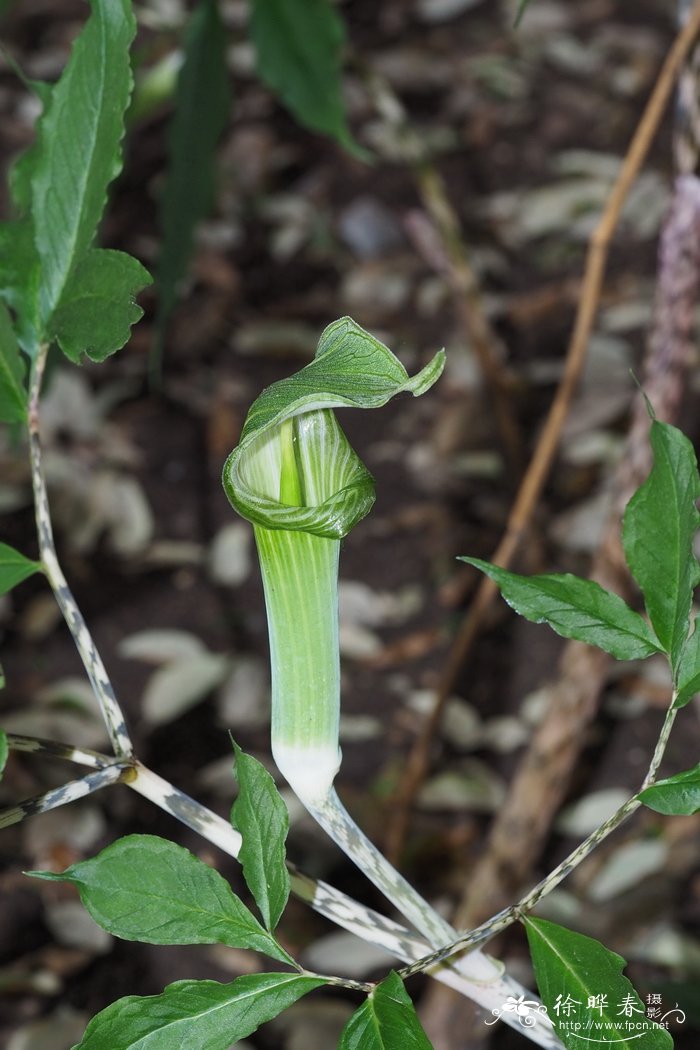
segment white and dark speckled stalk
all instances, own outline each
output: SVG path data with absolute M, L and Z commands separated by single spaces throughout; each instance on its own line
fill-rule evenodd
M 100 788 L 116 783 L 125 784 L 232 857 L 237 858 L 243 840 L 228 821 L 208 809 L 135 760 L 120 762 L 109 756 L 85 749 L 27 737 L 8 734 L 9 748 L 26 753 L 46 754 L 89 766 L 94 770 L 86 776 L 0 813 L 0 827 L 8 826 L 39 812 L 44 812 L 84 797 Z M 402 962 L 410 964 L 425 960 L 431 946 L 426 940 L 395 921 L 358 902 L 325 882 L 311 878 L 289 863 L 293 894 L 327 919 L 364 940 L 384 949 Z M 500 1017 L 502 1010 L 493 1006 L 489 990 L 476 986 L 457 970 L 438 965 L 419 967 L 429 971 L 432 977 L 480 1003 Z M 545 1020 L 540 1017 L 536 1028 L 531 1028 L 524 1017 L 511 1013 L 503 1013 L 503 1021 L 516 1027 L 535 1043 L 549 1050 L 561 1050 L 562 1046 Z M 509 982 L 497 990 L 503 994 L 501 1007 L 509 996 L 523 993 L 520 986 Z
M 132 756 L 133 749 L 124 718 L 105 667 L 61 569 L 56 554 L 45 479 L 43 475 L 39 426 L 39 400 L 48 347 L 42 344 L 32 364 L 28 406 L 28 422 L 32 483 L 41 563 L 64 618 L 69 627 L 106 725 L 112 746 L 117 756 Z

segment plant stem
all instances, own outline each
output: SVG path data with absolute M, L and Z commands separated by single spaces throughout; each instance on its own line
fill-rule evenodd
M 98 769 L 114 764 L 114 758 L 89 749 L 16 734 L 6 734 L 10 750 L 25 753 L 42 753 L 57 758 Z
M 193 799 L 137 761 L 119 762 L 105 755 L 66 745 L 20 736 L 8 735 L 9 747 L 26 753 L 41 752 L 92 766 L 97 770 L 84 777 L 0 813 L 0 827 L 8 826 L 38 812 L 44 812 L 83 797 L 104 786 L 115 783 L 124 783 L 232 857 L 237 859 L 242 839 L 230 823 Z M 294 895 L 330 921 L 405 962 L 423 961 L 430 946 L 425 940 L 393 920 L 356 901 L 323 881 L 310 878 L 288 862 Z M 504 1003 L 509 995 L 523 992 L 518 986 L 501 988 L 501 970 L 496 966 L 497 985 L 490 981 L 480 987 L 453 968 L 436 968 L 431 974 L 435 979 L 492 1010 Z M 545 1024 L 536 1030 L 527 1029 L 528 1038 L 549 1050 L 561 1050 L 561 1044 Z M 340 986 L 356 987 L 341 977 L 333 980 Z M 503 1020 L 516 1026 L 517 1017 L 503 1014 Z
M 457 933 L 400 874 L 357 826 L 340 801 L 333 788 L 322 800 L 304 801 L 311 814 L 358 867 L 402 914 L 433 944 L 454 939 Z M 504 973 L 503 966 L 481 952 L 475 951 L 455 961 L 459 976 L 469 982 L 469 997 L 498 1016 L 508 998 L 521 996 L 527 991 Z M 557 1047 L 561 1045 L 554 1034 L 549 1019 L 543 1014 L 533 1014 L 534 1025 L 528 1029 L 529 1038 L 545 1047 Z M 502 1019 L 517 1028 L 519 1017 L 503 1012 Z M 397 972 L 402 976 L 420 972 L 418 963 Z M 447 950 L 443 949 L 428 957 L 438 962 L 447 958 Z
M 672 728 L 679 710 L 675 706 L 676 694 L 675 690 L 670 707 L 667 710 L 663 725 L 652 758 L 650 765 L 641 788 L 640 792 L 650 786 L 655 779 L 666 749 Z
M 350 979 L 327 975 L 322 975 L 299 967 L 299 971 L 302 976 L 306 976 L 314 978 L 320 978 L 325 981 L 328 985 L 366 993 L 370 993 L 376 987 L 374 983 L 358 981 Z
M 39 400 L 49 346 L 43 344 L 32 364 L 30 380 L 28 411 L 28 424 L 32 481 L 40 556 L 45 573 L 67 625 L 72 635 L 103 716 L 113 749 L 118 756 L 129 757 L 134 753 L 123 715 L 104 665 L 59 564 L 56 553 L 47 492 L 43 471 L 39 427 Z
M 64 804 L 76 801 L 100 789 L 122 781 L 128 768 L 122 761 L 114 763 L 89 773 L 82 777 L 43 794 L 26 800 L 15 806 L 0 813 L 0 829 L 20 822 L 27 817 L 48 811 Z
M 405 978 L 428 968 L 436 962 L 444 961 L 454 952 L 471 951 L 517 921 L 521 915 L 530 911 L 548 894 L 562 882 L 577 866 L 581 864 L 604 839 L 642 805 L 636 794 L 626 802 L 609 818 L 572 851 L 560 864 L 514 905 L 502 910 L 455 941 L 451 948 L 441 950 L 399 971 L 399 975 Z M 646 775 L 640 788 L 641 792 L 653 783 L 664 754 L 677 713 L 674 707 L 675 693 L 667 713 Z

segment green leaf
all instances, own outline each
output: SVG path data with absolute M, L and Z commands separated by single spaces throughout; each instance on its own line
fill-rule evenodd
M 590 937 L 571 931 L 546 920 L 523 917 L 539 991 L 558 1035 L 566 1047 L 577 1050 L 589 1045 L 614 1045 L 615 1050 L 672 1050 L 673 1040 L 667 1031 L 646 1018 L 644 1006 L 629 980 L 621 973 L 626 961 Z
M 674 708 L 680 708 L 686 705 L 700 690 L 700 616 L 695 619 L 693 632 L 687 640 L 680 657 L 677 676 L 677 691 L 674 703 Z
M 198 1050 L 229 1050 L 231 1044 L 255 1032 L 261 1024 L 275 1017 L 309 992 L 323 984 L 323 979 L 294 974 L 267 973 L 242 976 L 228 984 L 206 981 L 183 980 L 170 985 L 158 996 L 128 996 L 112 1004 L 91 1020 L 81 1041 L 73 1050 Z
M 638 797 L 646 806 L 655 811 L 666 815 L 690 815 L 700 812 L 700 764 L 693 768 L 675 775 L 667 779 L 658 781 L 638 794 Z
M 345 34 L 343 21 L 328 0 L 251 0 L 250 35 L 257 53 L 257 67 L 260 77 L 280 98 L 302 125 L 330 135 L 351 152 L 363 153 L 354 142 L 347 127 L 342 97 L 341 72 L 341 55 Z
M 670 658 L 675 673 L 686 638 L 693 590 L 700 580 L 700 568 L 693 552 L 693 541 L 700 519 L 695 503 L 700 495 L 700 480 L 694 450 L 687 438 L 673 426 L 653 420 L 650 437 L 654 455 L 654 465 L 648 478 L 628 503 L 623 520 L 622 540 L 628 564 L 643 593 L 648 614 L 656 634 Z
M 272 931 L 277 925 L 289 897 L 290 881 L 285 861 L 286 857 L 285 844 L 289 823 L 287 808 L 279 794 L 271 776 L 257 760 L 243 752 L 234 741 L 236 759 L 234 771 L 241 792 L 232 807 L 231 819 L 233 824 L 241 833 L 243 840 L 239 856 L 246 882 L 257 903 L 267 928 Z
M 431 1046 L 419 1021 L 412 1003 L 400 978 L 393 972 L 371 992 L 366 1001 L 351 1017 L 342 1032 L 338 1050 L 431 1050 Z
M 524 16 L 529 0 L 520 0 L 516 14 L 514 22 L 514 28 L 518 28 Z
M 290 958 L 232 891 L 228 884 L 218 873 L 185 849 L 170 841 L 149 835 L 131 835 L 120 839 L 92 859 L 71 866 L 62 873 L 30 872 L 33 876 L 54 881 L 67 881 L 77 886 L 84 906 L 99 925 L 113 935 L 125 939 L 157 944 L 223 944 L 257 950 L 283 962 L 290 962 Z
M 231 94 L 226 63 L 226 33 L 221 21 L 217 0 L 202 0 L 191 14 L 184 43 L 184 61 L 178 77 L 174 112 L 169 131 L 169 159 L 160 212 L 163 240 L 157 274 L 159 305 L 157 323 L 159 340 L 176 301 L 178 283 L 186 272 L 191 253 L 196 225 L 208 212 L 213 201 L 216 146 L 227 122 L 231 101 Z
M 31 175 L 33 215 L 37 250 L 41 261 L 40 312 L 42 323 L 45 327 L 60 302 L 73 271 L 91 244 L 104 209 L 108 185 L 121 169 L 121 142 L 124 126 L 124 116 L 132 85 L 129 49 L 136 27 L 129 0 L 91 0 L 92 14 L 73 47 L 71 56 L 58 83 L 54 86 L 49 107 L 39 122 L 39 149 Z
M 42 566 L 40 562 L 32 561 L 8 545 L 0 543 L 0 595 L 8 592 L 21 582 L 35 573 L 42 571 Z
M 4 771 L 9 755 L 9 746 L 6 733 L 0 729 L 0 778 Z
M 27 418 L 27 395 L 24 384 L 25 374 L 25 367 L 7 309 L 0 304 L 0 422 L 21 422 Z
M 438 379 L 444 366 L 444 352 L 440 350 L 418 374 L 411 378 L 393 352 L 346 316 L 332 323 L 323 332 L 313 361 L 297 373 L 264 389 L 249 410 L 238 447 L 230 454 L 223 470 L 223 485 L 233 507 L 248 520 L 271 529 L 306 532 L 331 538 L 342 538 L 369 512 L 374 500 L 373 479 L 353 451 L 333 414 L 324 410 L 339 407 L 378 408 L 403 391 L 419 397 Z M 279 450 L 283 423 L 293 417 L 305 434 L 297 444 L 308 490 L 305 506 L 291 506 L 280 502 Z
M 94 249 L 87 252 L 70 275 L 58 307 L 51 318 L 48 334 L 51 339 L 55 338 L 66 355 L 77 364 L 84 351 L 93 361 L 101 361 L 124 345 L 130 337 L 130 328 L 144 313 L 134 300 L 135 294 L 151 282 L 150 275 L 137 260 L 122 251 Z
M 27 354 L 33 357 L 39 346 L 37 312 L 39 277 L 39 261 L 34 242 L 33 225 L 28 217 L 16 221 L 0 224 L 0 297 L 15 313 L 15 330 L 18 341 Z
M 518 575 L 479 559 L 464 557 L 460 559 L 480 569 L 497 583 L 506 602 L 519 614 L 536 623 L 547 622 L 557 634 L 596 646 L 622 660 L 642 659 L 662 650 L 644 619 L 630 608 L 619 596 L 605 590 L 596 583 L 570 574 L 552 574 L 527 577 Z

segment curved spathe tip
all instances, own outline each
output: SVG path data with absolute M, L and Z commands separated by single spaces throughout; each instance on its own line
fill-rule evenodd
M 252 523 L 269 528 L 308 532 L 325 537 L 341 538 L 368 513 L 374 501 L 373 478 L 353 451 L 331 410 L 338 407 L 378 408 L 403 391 L 419 397 L 437 380 L 444 367 L 444 351 L 440 351 L 416 376 L 410 377 L 396 355 L 347 316 L 332 323 L 323 332 L 313 361 L 297 373 L 266 388 L 251 406 L 243 429 L 240 443 L 227 459 L 223 474 L 223 485 L 233 507 Z M 290 505 L 279 499 L 283 454 L 283 424 L 294 417 L 297 423 L 295 433 L 295 454 L 307 496 L 302 507 Z

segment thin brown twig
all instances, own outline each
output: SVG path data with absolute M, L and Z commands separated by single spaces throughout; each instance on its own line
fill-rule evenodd
M 523 470 L 522 443 L 520 427 L 513 408 L 514 379 L 504 360 L 504 348 L 486 313 L 477 277 L 468 255 L 459 218 L 451 203 L 443 177 L 433 164 L 425 163 L 415 168 L 415 178 L 421 199 L 440 238 L 444 257 L 443 272 L 452 293 L 455 311 L 461 327 L 477 359 L 493 404 L 500 440 L 508 463 L 514 477 L 519 478 Z
M 698 0 L 688 21 L 678 35 L 665 61 L 627 152 L 602 216 L 589 241 L 580 301 L 565 361 L 564 371 L 533 456 L 511 510 L 505 532 L 491 560 L 504 568 L 509 566 L 521 543 L 552 465 L 568 410 L 582 371 L 600 297 L 611 237 L 619 221 L 625 200 L 651 145 L 682 65 L 700 29 L 700 4 Z M 445 704 L 453 689 L 459 673 L 478 635 L 486 613 L 497 593 L 497 587 L 490 578 L 484 577 L 454 641 L 437 688 L 434 705 L 409 755 L 392 808 L 392 819 L 386 842 L 387 855 L 395 864 L 402 851 L 414 799 L 428 771 L 431 742 L 439 726 Z

